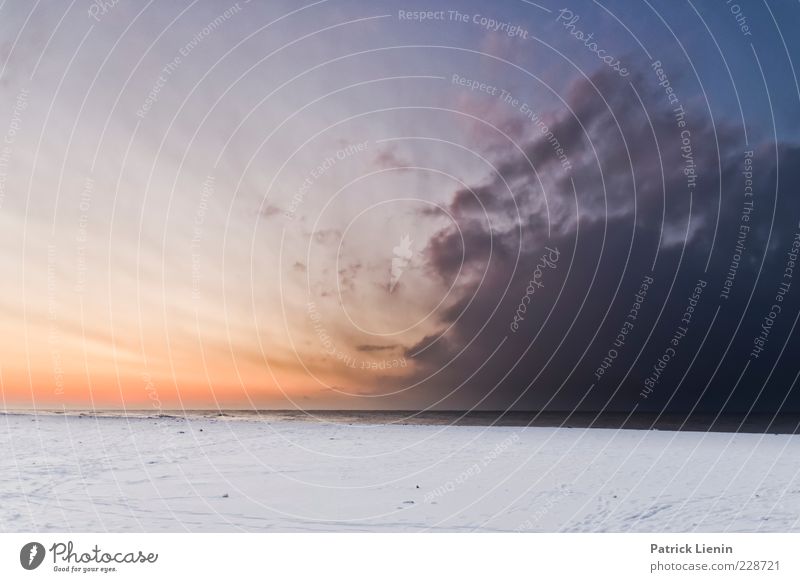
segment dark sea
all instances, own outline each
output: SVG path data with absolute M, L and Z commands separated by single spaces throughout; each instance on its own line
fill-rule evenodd
M 434 425 L 477 426 L 587 428 L 610 429 L 751 433 L 800 434 L 800 413 L 764 414 L 696 414 L 688 415 L 675 413 L 663 414 L 643 412 L 626 413 L 618 412 L 566 412 L 432 411 L 272 410 L 177 410 L 164 411 L 142 410 L 17 410 L 10 413 L 112 417 L 169 418 L 179 419 L 208 418 L 233 421 L 240 420 L 271 422 L 301 422 L 358 425 Z

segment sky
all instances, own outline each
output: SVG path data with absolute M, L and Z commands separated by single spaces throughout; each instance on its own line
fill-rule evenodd
M 9 0 L 0 3 L 0 268 L 0 388 L 5 408 L 246 408 L 775 412 L 800 410 L 797 360 L 800 271 L 795 272 L 800 233 L 800 86 L 797 79 L 799 5 L 767 2 L 489 2 L 221 1 L 47 3 Z

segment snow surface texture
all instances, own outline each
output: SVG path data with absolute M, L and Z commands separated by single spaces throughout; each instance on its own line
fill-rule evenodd
M 386 425 L 338 425 L 310 422 L 265 422 L 241 420 L 6 415 L 0 416 L 0 531 L 547 531 L 797 531 L 800 508 L 800 436 L 589 429 Z

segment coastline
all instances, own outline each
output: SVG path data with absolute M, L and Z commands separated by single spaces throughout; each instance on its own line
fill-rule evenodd
M 43 409 L 35 410 L 0 410 L 0 415 L 61 416 L 112 418 L 176 419 L 181 420 L 213 419 L 229 421 L 274 422 L 304 422 L 337 425 L 380 425 L 445 426 L 565 428 L 572 429 L 653 430 L 660 431 L 765 434 L 800 434 L 800 413 L 766 414 L 730 414 L 726 415 L 704 414 L 689 415 L 676 413 L 564 412 L 434 411 L 282 410 L 148 410 L 140 409 L 118 410 Z

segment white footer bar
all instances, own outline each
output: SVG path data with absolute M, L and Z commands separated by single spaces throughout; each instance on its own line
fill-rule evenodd
M 145 580 L 149 582 L 164 580 L 221 579 L 227 581 L 262 580 L 385 581 L 412 582 L 432 580 L 612 580 L 616 581 L 723 580 L 779 581 L 800 579 L 800 534 L 525 534 L 0 534 L 0 580 Z

